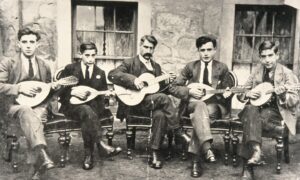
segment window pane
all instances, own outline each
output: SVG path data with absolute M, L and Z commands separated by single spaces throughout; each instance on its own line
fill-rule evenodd
M 114 30 L 114 24 L 113 19 L 114 15 L 114 11 L 113 7 L 103 7 L 99 6 L 97 7 L 96 8 L 96 18 L 97 22 L 96 25 L 97 30 Z
M 76 18 L 77 16 L 77 21 L 76 25 L 77 25 L 76 29 L 79 30 L 94 30 L 95 28 L 95 8 L 92 6 L 77 6 L 77 13 Z
M 234 57 L 235 61 L 242 62 L 252 62 L 252 37 L 236 37 L 235 52 Z
M 260 11 L 256 13 L 255 25 L 256 27 L 255 34 L 266 35 L 271 35 L 272 33 L 272 25 L 273 17 L 273 13 L 269 12 Z
M 133 26 L 134 12 L 132 7 L 124 6 L 120 6 L 116 7 L 116 29 L 120 31 L 131 31 L 133 30 Z
M 256 16 L 254 11 L 238 11 L 236 15 L 236 21 L 235 28 L 236 34 L 253 34 L 254 22 Z
M 278 35 L 291 35 L 291 23 L 292 25 L 291 13 L 284 11 L 279 11 L 281 12 L 277 12 L 275 17 L 275 28 L 274 26 L 275 34 Z
M 113 56 L 117 55 L 115 53 L 115 34 L 113 33 L 106 33 L 105 36 L 105 43 L 106 41 L 105 45 L 106 55 L 109 56 Z
M 130 57 L 128 56 L 133 56 L 134 41 L 134 37 L 133 34 L 116 34 L 116 55 L 119 56 L 125 56 Z
M 293 64 L 292 57 L 293 56 L 292 52 L 291 43 L 290 44 L 291 39 L 289 38 L 274 38 L 274 42 L 279 46 L 279 53 L 280 57 L 279 58 L 279 62 L 281 62 L 283 64 Z

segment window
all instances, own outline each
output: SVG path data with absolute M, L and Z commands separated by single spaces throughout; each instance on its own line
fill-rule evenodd
M 136 40 L 137 32 L 136 34 L 137 24 L 137 3 L 119 2 L 103 2 L 95 1 L 91 2 L 85 1 L 75 1 L 73 10 L 73 57 L 78 58 L 80 44 L 83 42 L 94 42 L 98 49 L 98 54 L 96 59 L 106 61 L 120 60 L 132 57 L 136 54 Z
M 262 41 L 267 40 L 271 40 L 275 42 L 279 46 L 280 60 L 279 62 L 287 66 L 292 69 L 293 65 L 294 39 L 295 20 L 296 14 L 296 9 L 288 6 L 271 6 L 257 5 L 253 6 L 249 5 L 237 5 L 235 13 L 234 35 L 233 66 L 243 66 L 247 65 L 250 66 L 250 71 L 251 73 L 252 66 L 258 63 L 259 59 L 258 52 L 258 47 Z

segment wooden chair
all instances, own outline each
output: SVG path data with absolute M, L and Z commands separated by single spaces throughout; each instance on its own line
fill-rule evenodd
M 228 117 L 221 119 L 217 119 L 212 121 L 211 126 L 211 130 L 212 134 L 223 134 L 224 146 L 225 151 L 224 156 L 224 165 L 228 165 L 230 146 L 230 138 L 231 140 L 230 133 L 231 111 L 231 100 L 232 99 L 228 100 L 228 107 L 230 107 L 230 112 Z M 193 130 L 193 127 L 188 113 L 186 113 L 180 118 L 180 122 L 183 129 L 185 133 L 189 130 Z M 228 77 L 226 80 L 229 87 L 234 87 L 238 85 L 237 78 L 235 74 L 231 71 L 228 73 Z M 182 147 L 182 152 L 181 156 L 182 160 L 186 160 L 187 158 L 187 150 L 188 144 L 183 142 Z
M 48 121 L 44 123 L 44 132 L 46 136 L 53 134 L 59 134 L 58 142 L 60 146 L 60 155 L 59 166 L 64 168 L 66 163 L 69 159 L 69 147 L 71 140 L 70 132 L 80 131 L 80 122 L 67 118 L 61 113 L 50 113 L 48 117 Z M 14 133 L 8 132 L 10 131 L 6 129 L 10 126 L 8 123 L 10 121 L 3 121 L 2 124 L 3 129 L 2 137 L 6 140 L 3 156 L 6 161 L 11 162 L 14 172 L 18 172 L 18 161 L 17 156 L 20 145 L 18 141 L 18 136 Z M 114 117 L 109 109 L 105 109 L 104 116 L 99 119 L 99 124 L 103 128 L 107 128 L 106 136 L 108 140 L 108 144 L 112 146 L 113 135 L 114 137 L 113 127 Z M 54 82 L 61 78 L 60 77 L 61 73 L 64 68 L 59 68 L 56 72 L 54 76 Z M 56 94 L 54 98 L 58 98 Z M 99 149 L 100 144 L 97 144 Z M 57 103 L 57 109 L 59 106 Z M 58 110 L 54 111 L 58 112 Z
M 277 153 L 276 173 L 279 174 L 281 173 L 281 166 L 282 152 L 284 152 L 284 159 L 287 164 L 290 162 L 289 149 L 289 131 L 287 127 L 282 120 L 281 122 L 281 126 L 284 126 L 284 130 L 282 134 L 277 134 L 273 132 L 269 132 L 263 131 L 263 132 L 262 136 L 268 138 L 272 138 L 276 139 L 276 142 L 275 149 Z M 238 136 L 243 134 L 243 125 L 240 119 L 236 117 L 232 119 L 231 124 L 232 141 L 233 147 L 233 166 L 237 167 L 237 148 L 240 141 Z

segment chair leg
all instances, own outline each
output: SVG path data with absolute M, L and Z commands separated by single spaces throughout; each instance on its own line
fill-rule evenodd
M 16 136 L 14 135 L 12 136 L 11 151 L 11 156 L 12 164 L 13 172 L 16 172 L 14 173 L 18 172 L 18 153 L 20 145 Z
M 173 140 L 174 136 L 173 131 L 168 131 L 167 135 L 168 139 L 168 154 L 166 158 L 166 160 L 170 160 L 171 159 L 173 155 L 172 151 L 173 147 L 172 144 L 173 146 Z
M 224 144 L 225 147 L 223 148 L 225 149 L 224 160 L 224 164 L 227 165 L 228 165 L 229 154 L 230 144 L 230 138 L 229 131 L 230 130 L 226 131 L 224 137 L 223 136 Z
M 132 154 L 132 139 L 133 133 L 132 128 L 127 127 L 126 135 L 127 141 L 127 157 L 131 160 L 133 159 Z
M 234 167 L 237 167 L 238 166 L 237 161 L 237 149 L 239 142 L 239 138 L 237 133 L 233 132 L 232 143 L 232 162 Z
M 187 160 L 187 153 L 188 145 L 185 141 L 181 141 L 182 145 L 182 149 L 181 160 L 183 160 L 183 161 Z M 185 128 L 183 131 L 185 132 L 183 133 L 187 133 L 187 131 Z
M 60 133 L 60 135 L 58 139 L 58 142 L 60 146 L 61 150 L 60 157 L 60 161 L 59 166 L 62 168 L 64 168 L 66 163 L 70 158 L 69 157 L 69 147 L 71 139 L 71 136 L 69 134 L 65 133 Z
M 135 146 L 136 132 L 136 128 L 134 128 L 136 127 L 132 128 L 132 139 L 131 146 L 132 150 L 135 150 Z
M 281 172 L 281 162 L 283 147 L 283 137 L 278 137 L 276 138 L 277 142 L 276 146 L 277 156 L 277 165 L 276 170 L 277 174 L 280 174 Z
M 289 135 L 286 135 L 283 139 L 284 153 L 285 162 L 288 164 L 290 163 L 289 148 Z
M 108 145 L 112 146 L 112 142 L 113 138 L 114 135 L 113 130 L 112 128 L 107 128 L 107 130 L 106 137 L 108 141 Z

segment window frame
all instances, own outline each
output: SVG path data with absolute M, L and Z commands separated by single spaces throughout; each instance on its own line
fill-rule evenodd
M 136 53 L 137 45 L 135 42 L 137 41 L 137 11 L 138 7 L 137 3 L 133 2 L 117 2 L 97 1 L 91 1 L 77 0 L 73 2 L 72 7 L 72 15 L 73 13 L 72 21 L 73 19 L 72 28 L 72 54 L 73 59 L 79 59 L 81 55 L 77 53 L 77 44 L 74 42 L 77 42 L 76 34 L 78 31 L 87 32 L 101 32 L 117 34 L 119 33 L 126 34 L 132 34 L 134 35 L 133 42 L 134 40 L 133 55 L 134 57 Z M 95 7 L 100 6 L 101 7 L 108 6 L 112 6 L 114 10 L 114 18 L 113 16 L 114 29 L 112 30 L 77 30 L 76 18 L 77 10 L 77 6 L 91 6 Z M 133 18 L 133 29 L 130 31 L 124 31 L 116 30 L 116 10 L 117 4 L 121 4 L 119 3 L 131 5 L 136 9 L 134 9 Z M 96 57 L 96 61 L 99 60 L 122 60 L 127 58 L 131 58 L 132 56 L 113 56 L 101 55 L 98 53 Z M 100 52 L 106 52 L 101 50 L 99 49 L 97 50 Z
M 235 47 L 237 42 L 236 39 L 239 37 L 251 37 L 252 39 L 252 45 L 256 46 L 255 45 L 255 40 L 259 39 L 260 38 L 271 38 L 272 40 L 278 38 L 289 39 L 289 51 L 292 55 L 290 56 L 288 60 L 292 60 L 293 61 L 288 61 L 288 63 L 283 63 L 287 66 L 290 67 L 294 65 L 293 59 L 295 40 L 295 35 L 296 13 L 292 14 L 291 21 L 292 22 L 290 28 L 291 28 L 290 35 L 281 35 L 275 34 L 275 16 L 276 10 L 272 10 L 277 6 L 269 5 L 262 5 L 264 6 L 259 5 L 253 6 L 255 5 L 241 5 L 239 4 L 235 6 L 235 13 L 238 11 L 251 11 L 256 12 L 263 11 L 265 8 L 265 12 L 273 13 L 272 14 L 272 29 L 271 34 L 260 34 L 256 32 L 256 29 L 254 29 L 253 33 L 249 34 L 245 33 L 246 34 L 241 34 L 237 33 L 235 27 L 234 30 L 234 37 L 233 48 L 234 46 L 233 52 L 232 65 L 235 64 L 249 64 L 251 68 L 256 64 L 260 62 L 256 61 L 255 62 L 254 51 L 258 51 L 256 50 L 258 49 L 252 48 L 251 57 L 251 59 L 244 60 L 242 59 L 235 59 L 236 51 Z M 285 9 L 287 10 L 290 6 L 279 6 L 280 10 Z M 235 15 L 234 26 L 236 26 L 236 13 Z M 254 19 L 254 24 L 256 21 L 256 19 Z M 255 26 L 252 28 L 256 28 Z M 280 48 L 279 51 L 281 51 Z
M 64 66 L 68 64 L 72 63 L 73 59 L 73 43 L 72 24 L 74 20 L 73 17 L 73 11 L 72 6 L 75 0 L 58 0 L 57 3 L 57 32 L 58 54 L 56 64 L 56 69 Z M 137 37 L 135 42 L 137 46 L 135 51 L 138 52 L 138 44 L 141 37 L 146 34 L 151 34 L 151 30 L 152 6 L 151 1 L 147 0 L 81 0 L 83 1 L 100 2 L 98 1 L 105 2 L 137 2 Z
M 299 76 L 300 72 L 298 71 L 300 67 L 299 66 L 299 49 L 300 33 L 296 33 L 300 31 L 300 13 L 299 11 L 300 7 L 293 4 L 285 0 L 251 0 L 253 1 L 245 0 L 227 0 L 223 1 L 222 10 L 222 14 L 220 32 L 220 37 L 222 37 L 220 40 L 220 58 L 228 67 L 232 69 L 233 65 L 234 42 L 234 30 L 235 10 L 235 6 L 238 5 L 289 5 L 297 10 L 295 22 L 295 29 L 294 27 L 295 35 L 294 45 L 293 54 L 294 52 L 293 59 L 293 72 Z

